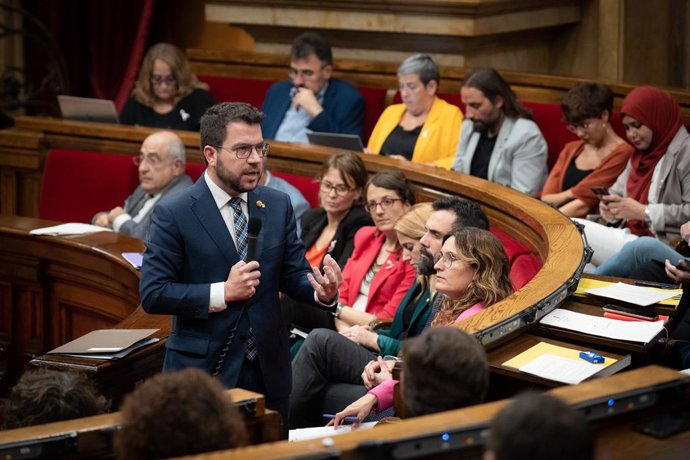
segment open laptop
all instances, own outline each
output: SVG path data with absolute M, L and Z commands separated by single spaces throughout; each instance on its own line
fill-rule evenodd
M 117 112 L 113 101 L 109 100 L 79 97 L 63 95 L 57 95 L 58 101 L 64 119 L 84 121 L 88 121 L 108 123 L 119 123 Z
M 308 132 L 307 134 L 310 144 L 338 148 L 360 152 L 364 152 L 364 148 L 361 139 L 358 135 L 348 134 L 341 134 L 321 132 Z

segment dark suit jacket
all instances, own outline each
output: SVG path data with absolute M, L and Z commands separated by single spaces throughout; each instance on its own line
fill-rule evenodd
M 327 251 L 336 261 L 341 268 L 344 267 L 354 248 L 354 237 L 356 233 L 361 227 L 373 225 L 370 215 L 364 210 L 362 206 L 354 206 L 345 216 L 337 228 L 334 237 L 332 241 L 335 241 L 331 250 Z M 310 248 L 316 241 L 327 224 L 327 218 L 326 211 L 322 208 L 314 208 L 306 211 L 302 217 L 301 222 L 302 233 L 301 237 L 306 249 Z
M 223 312 L 209 314 L 210 283 L 225 281 L 232 266 L 240 260 L 231 237 L 203 176 L 194 186 L 159 203 L 153 211 L 153 222 L 141 272 L 140 294 L 143 308 L 149 313 L 174 315 L 172 330 L 167 342 L 164 371 L 193 367 L 211 371 L 231 329 L 236 324 L 243 302 L 230 303 Z M 287 195 L 260 185 L 248 195 L 248 213 L 261 219 L 263 223 L 257 244 L 257 260 L 260 264 L 261 278 L 256 294 L 248 303 L 247 314 L 243 315 L 220 377 L 224 385 L 231 388 L 236 384 L 243 360 L 247 331 L 251 325 L 257 344 L 259 361 L 269 396 L 276 398 L 288 397 L 291 390 L 291 367 L 286 330 L 279 307 L 279 291 L 283 291 L 305 303 L 313 303 L 314 291 L 306 277 L 310 270 L 306 262 L 302 242 L 296 237 L 294 214 Z
M 311 121 L 307 128 L 313 131 L 322 132 L 354 134 L 363 137 L 364 107 L 364 101 L 362 96 L 354 86 L 342 80 L 335 78 L 330 78 L 324 97 L 322 106 L 324 110 Z M 290 81 L 283 81 L 273 84 L 267 91 L 263 104 L 262 109 L 266 116 L 262 123 L 262 132 L 265 138 L 274 139 L 280 125 L 291 103 L 290 90 L 293 86 Z
M 152 218 L 152 209 L 137 223 L 133 219 L 127 221 L 120 227 L 119 232 L 123 234 L 144 240 L 147 240 Z M 174 178 L 161 192 L 161 197 L 156 205 L 167 196 L 190 187 L 193 183 L 192 179 L 184 173 Z M 148 193 L 143 190 L 140 185 L 135 190 L 125 201 L 123 208 L 126 213 L 131 214 L 132 211 L 140 201 L 148 199 Z M 132 218 L 136 217 L 132 214 Z

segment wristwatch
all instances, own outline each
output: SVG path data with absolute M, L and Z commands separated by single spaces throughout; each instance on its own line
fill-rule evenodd
M 342 310 L 344 307 L 344 305 L 339 303 L 337 305 L 332 313 L 335 318 L 339 318 L 340 315 Z
M 651 219 L 651 215 L 649 207 L 650 206 L 646 206 L 645 209 L 644 213 L 645 215 L 644 220 L 647 225 L 647 226 L 651 228 L 651 223 L 652 225 Z

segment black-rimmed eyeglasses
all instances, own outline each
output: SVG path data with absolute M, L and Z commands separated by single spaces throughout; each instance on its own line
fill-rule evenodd
M 222 146 L 215 146 L 216 149 L 219 149 L 234 153 L 238 159 L 248 159 L 255 150 L 259 157 L 263 158 L 268 154 L 270 147 L 267 143 L 261 143 L 263 144 L 253 145 L 243 144 L 236 146 L 232 148 L 226 148 Z

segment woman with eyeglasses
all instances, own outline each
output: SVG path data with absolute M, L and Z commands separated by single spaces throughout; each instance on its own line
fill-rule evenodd
M 324 256 L 329 253 L 342 269 L 353 252 L 355 234 L 361 228 L 372 224 L 371 217 L 364 209 L 361 203 L 362 191 L 367 183 L 367 172 L 363 161 L 357 154 L 350 152 L 343 152 L 331 156 L 323 163 L 317 176 L 320 185 L 319 192 L 320 207 L 307 210 L 301 218 L 301 238 L 306 249 L 306 257 L 310 265 L 321 267 Z M 299 326 L 315 323 L 318 328 L 323 321 L 327 324 L 333 325 L 332 316 L 326 315 L 321 311 L 309 306 L 298 304 L 285 295 L 282 301 L 283 312 L 289 322 Z
M 564 120 L 569 130 L 578 136 L 579 140 L 571 142 L 565 145 L 550 173 L 542 192 L 542 200 L 555 206 L 568 217 L 584 217 L 597 207 L 599 198 L 591 188 L 596 187 L 609 188 L 623 170 L 634 149 L 613 131 L 610 122 L 612 112 L 614 95 L 608 86 L 597 83 L 581 83 L 568 91 L 561 105 Z
M 449 169 L 455 157 L 463 116 L 459 108 L 439 98 L 437 94 L 440 81 L 440 71 L 437 63 L 429 55 L 417 54 L 404 59 L 397 72 L 402 103 L 389 106 L 380 117 L 370 137 L 367 148 L 367 152 L 418 163 L 431 164 Z
M 120 123 L 125 124 L 179 130 L 198 131 L 201 117 L 209 106 L 214 105 L 214 101 L 208 90 L 208 85 L 199 81 L 191 71 L 189 63 L 184 53 L 172 44 L 160 43 L 153 46 L 147 53 L 143 60 L 134 91 L 120 114 Z
M 514 291 L 509 277 L 510 263 L 500 240 L 487 230 L 470 227 L 464 227 L 454 232 L 446 239 L 435 262 L 436 276 L 435 289 L 444 296 L 439 308 L 431 323 L 432 327 L 451 326 L 477 314 L 509 296 Z M 365 367 L 362 377 L 368 393 L 355 401 L 336 415 L 334 422 L 336 426 L 347 416 L 355 416 L 362 422 L 372 410 L 379 412 L 386 410 L 393 406 L 393 392 L 396 381 L 392 379 L 392 370 L 395 360 L 385 360 L 380 357 L 376 361 L 372 361 Z
M 666 243 L 679 239 L 680 227 L 690 219 L 690 136 L 681 119 L 679 105 L 670 93 L 648 86 L 634 88 L 624 99 L 621 110 L 623 124 L 628 139 L 635 149 L 624 170 L 600 201 L 599 208 L 601 216 L 609 222 L 609 226 L 582 219 L 574 219 L 584 226 L 588 242 L 594 251 L 591 263 L 598 268 L 595 273 L 604 274 L 616 269 L 610 266 L 620 263 L 617 259 L 607 262 L 627 244 L 641 236 L 652 236 Z

